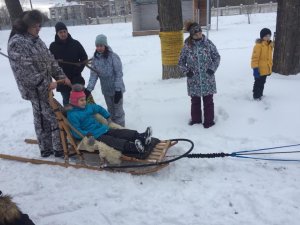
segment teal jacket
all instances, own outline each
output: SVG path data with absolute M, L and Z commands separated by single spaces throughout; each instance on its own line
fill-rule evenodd
M 95 119 L 94 114 L 98 113 L 102 115 L 106 119 L 110 117 L 110 114 L 102 107 L 96 104 L 87 104 L 85 108 L 74 107 L 67 112 L 67 117 L 72 126 L 78 130 L 81 134 L 85 136 L 89 133 L 91 133 L 96 139 L 102 135 L 108 132 L 109 128 L 109 127 L 105 125 L 100 123 L 99 121 Z M 77 139 L 82 139 L 78 134 L 71 129 L 71 132 L 73 136 Z

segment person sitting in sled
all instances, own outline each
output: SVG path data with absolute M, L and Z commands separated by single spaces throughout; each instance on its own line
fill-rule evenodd
M 95 104 L 86 104 L 86 96 L 83 90 L 83 86 L 78 84 L 72 86 L 72 90 L 70 96 L 70 102 L 71 108 L 68 109 L 67 114 L 67 118 L 72 126 L 78 130 L 83 136 L 93 136 L 97 140 L 104 143 L 109 146 L 119 151 L 123 154 L 133 154 L 135 153 L 140 154 L 144 153 L 148 150 L 151 143 L 152 133 L 151 127 L 147 127 L 146 131 L 143 133 L 139 133 L 135 130 L 123 129 L 113 129 L 104 124 L 101 123 L 93 116 L 98 113 L 108 120 L 109 124 L 111 121 L 109 112 L 99 105 Z M 81 140 L 82 138 L 75 132 L 71 129 L 71 133 L 76 139 Z

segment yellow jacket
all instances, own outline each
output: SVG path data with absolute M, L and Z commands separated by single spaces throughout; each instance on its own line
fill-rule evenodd
M 272 41 L 269 42 L 258 39 L 256 42 L 255 47 L 254 45 L 251 61 L 251 67 L 254 68 L 259 68 L 259 72 L 261 76 L 269 75 L 272 73 L 273 57 L 273 46 L 274 46 Z

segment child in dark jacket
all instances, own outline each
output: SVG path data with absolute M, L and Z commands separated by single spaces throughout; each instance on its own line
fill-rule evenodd
M 135 130 L 123 129 L 113 129 L 104 124 L 102 124 L 93 116 L 98 113 L 104 117 L 110 123 L 111 121 L 109 112 L 99 105 L 95 104 L 86 104 L 86 96 L 81 85 L 73 85 L 70 97 L 70 103 L 72 107 L 67 113 L 67 117 L 72 126 L 78 130 L 83 136 L 92 136 L 99 141 L 100 141 L 115 149 L 120 151 L 124 154 L 129 153 L 144 153 L 148 148 L 151 143 L 152 130 L 151 127 L 147 127 L 146 131 L 143 133 L 139 133 Z M 75 131 L 71 131 L 72 135 L 77 139 L 82 139 Z

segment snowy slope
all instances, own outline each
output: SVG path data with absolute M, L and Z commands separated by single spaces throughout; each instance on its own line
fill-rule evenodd
M 279 224 L 298 225 L 300 218 L 300 181 L 299 176 L 300 164 L 291 163 L 249 160 L 243 159 L 227 158 L 225 159 L 206 159 L 198 160 L 184 159 L 176 162 L 156 174 L 141 176 L 104 172 L 100 173 L 91 171 L 32 165 L 0 160 L 0 189 L 5 193 L 11 194 L 22 210 L 30 215 L 37 225 L 106 225 L 110 224 L 119 225 L 161 224 L 168 225 L 241 225 L 275 225 Z M 94 51 L 94 38 L 101 33 L 107 34 L 110 46 L 121 56 L 124 67 L 124 78 L 126 87 L 125 100 L 126 122 L 128 127 L 142 131 L 150 124 L 156 137 L 163 138 L 189 138 L 195 142 L 195 152 L 227 152 L 300 143 L 300 123 L 299 116 L 300 76 L 282 76 L 275 74 L 268 78 L 265 89 L 265 98 L 260 102 L 252 101 L 253 76 L 250 67 L 250 59 L 253 46 L 261 28 L 268 27 L 274 32 L 276 19 L 276 14 L 252 14 L 252 24 L 248 25 L 246 16 L 220 17 L 219 31 L 213 30 L 208 36 L 216 45 L 221 55 L 221 64 L 216 74 L 218 92 L 215 96 L 216 125 L 208 130 L 199 125 L 188 126 L 190 101 L 186 91 L 186 79 L 161 81 L 161 68 L 160 41 L 158 36 L 131 37 L 131 24 L 121 24 L 69 27 L 69 32 L 82 43 L 91 58 Z M 0 153 L 39 158 L 39 151 L 37 146 L 23 144 L 24 138 L 34 138 L 31 104 L 22 100 L 18 91 L 7 59 L 2 57 L 0 67 L 2 81 L 0 85 L 0 101 L 2 105 L 0 113 Z M 42 28 L 41 38 L 49 45 L 54 38 L 54 28 Z M 0 31 L 0 47 L 5 53 L 9 31 Z M 98 103 L 105 104 L 98 83 L 93 94 Z M 90 72 L 86 69 L 84 75 L 87 81 Z M 300 159 L 300 154 L 292 157 Z M 180 151 L 180 145 L 175 150 Z M 56 98 L 61 99 L 58 93 Z

